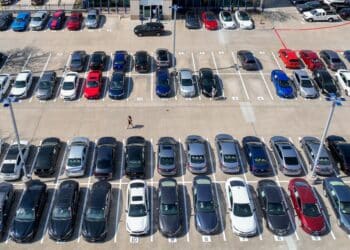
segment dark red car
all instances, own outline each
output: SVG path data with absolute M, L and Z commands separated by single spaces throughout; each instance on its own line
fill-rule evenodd
M 301 227 L 302 227 L 304 231 L 312 235 L 321 235 L 325 233 L 327 229 L 325 219 L 322 210 L 313 190 L 306 180 L 299 178 L 295 178 L 289 181 L 288 188 L 293 205 L 297 215 L 301 223 Z
M 218 28 L 218 20 L 216 18 L 214 13 L 209 11 L 205 12 L 202 12 L 201 19 L 202 17 L 202 21 L 206 29 L 211 30 L 217 30 Z
M 288 49 L 280 49 L 278 52 L 279 56 L 283 62 L 285 64 L 286 68 L 296 69 L 300 69 L 301 67 L 301 65 L 298 57 L 295 51 Z
M 67 26 L 68 30 L 77 30 L 81 29 L 82 24 L 83 20 L 83 16 L 81 12 L 72 12 L 67 22 Z
M 52 30 L 57 30 L 62 28 L 64 24 L 66 18 L 64 10 L 58 10 L 53 13 L 53 14 L 49 24 L 49 28 Z
M 101 96 L 102 88 L 102 72 L 97 70 L 93 71 L 91 71 L 89 72 L 85 82 L 84 90 L 84 94 L 85 98 L 90 99 L 96 99 L 100 97 Z
M 324 64 L 318 56 L 317 53 L 314 52 L 310 50 L 301 50 L 299 53 L 299 55 L 302 60 L 309 70 L 313 71 L 316 69 L 325 69 L 325 65 Z

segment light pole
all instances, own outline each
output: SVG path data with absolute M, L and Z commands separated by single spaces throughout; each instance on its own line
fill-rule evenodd
M 174 76 L 176 76 L 176 64 L 175 60 L 176 38 L 176 22 L 177 14 L 177 10 L 181 9 L 182 7 L 179 6 L 175 4 L 175 5 L 170 6 L 169 8 L 171 8 L 174 12 L 173 30 L 173 55 L 172 57 L 173 71 Z
M 14 97 L 5 97 L 3 101 L 3 105 L 6 109 L 8 107 L 10 111 L 11 118 L 15 134 L 18 148 L 22 166 L 24 177 L 22 178 L 26 179 L 30 179 L 30 176 L 27 175 L 27 171 L 25 167 L 24 157 L 23 157 L 20 141 L 19 135 L 16 122 L 15 117 L 13 110 L 12 104 L 13 102 L 17 102 L 17 99 Z
M 317 152 L 316 157 L 314 160 L 312 167 L 312 171 L 308 174 L 310 175 L 308 176 L 312 183 L 312 184 L 316 184 L 317 180 L 316 172 L 316 168 L 318 164 L 319 159 L 324 143 L 326 137 L 333 117 L 334 111 L 336 106 L 340 106 L 342 105 L 342 101 L 346 101 L 345 100 L 344 98 L 337 97 L 336 95 L 332 94 L 330 96 L 326 98 L 326 100 L 332 102 L 331 108 L 325 128 L 322 135 L 320 145 Z

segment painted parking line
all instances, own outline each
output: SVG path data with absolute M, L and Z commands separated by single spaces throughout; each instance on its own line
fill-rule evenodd
M 150 84 L 151 86 L 150 91 L 151 101 L 153 101 L 153 96 L 154 80 L 154 65 L 155 67 L 154 62 L 154 60 L 151 60 L 151 71 L 150 78 L 151 84 Z M 152 59 L 154 55 L 154 54 L 153 52 L 151 55 Z
M 131 83 L 132 71 L 132 66 L 133 56 L 130 52 L 129 62 L 129 66 L 128 79 L 127 94 L 127 98 L 126 100 L 127 102 L 129 101 L 131 86 L 130 87 Z
M 193 72 L 196 73 L 197 71 L 195 60 L 193 52 L 191 54 L 193 68 Z M 200 92 L 199 85 L 197 78 L 198 77 L 195 77 L 196 81 L 197 88 L 199 100 L 201 100 L 201 96 Z
M 155 165 L 153 161 L 154 161 L 153 156 L 153 140 L 151 137 L 150 141 L 151 143 L 150 148 L 150 161 L 151 165 L 150 168 L 151 184 L 152 188 L 151 189 L 151 194 L 150 201 L 151 206 L 150 211 L 151 211 L 150 218 L 151 223 L 150 225 L 151 235 L 150 240 L 152 243 L 154 239 L 153 226 L 154 222 L 153 217 L 154 200 L 153 189 L 155 189 L 154 187 L 153 166 Z
M 45 64 L 40 74 L 40 78 L 42 77 L 48 66 L 49 62 L 51 58 L 51 52 L 50 52 Z M 34 90 L 32 95 L 29 101 L 30 102 L 32 102 L 34 95 L 35 97 L 36 90 L 38 86 L 37 86 L 33 88 L 35 89 Z
M 234 65 L 236 65 L 236 69 L 238 73 L 240 79 L 245 93 L 247 100 L 251 100 L 250 99 L 245 83 L 245 82 L 240 71 L 239 67 L 237 63 L 237 59 L 236 61 L 235 56 L 232 50 L 231 54 L 233 61 Z
M 272 50 L 271 53 L 279 69 L 282 70 L 282 68 L 276 56 Z
M 28 63 L 30 59 L 32 54 L 30 53 L 26 60 L 24 66 L 23 64 L 22 71 L 24 71 L 25 70 Z
M 220 77 L 220 81 L 221 79 L 220 75 L 216 61 L 215 56 L 213 52 L 211 52 L 211 54 L 215 68 L 216 74 L 217 75 Z M 225 98 L 224 87 L 222 84 L 221 88 L 222 86 L 222 97 Z
M 272 100 L 274 100 L 273 96 L 270 90 L 270 88 L 269 88 L 265 78 L 264 75 L 260 69 L 259 72 L 262 78 L 266 88 L 268 92 L 271 99 Z
M 65 63 L 62 75 L 61 80 L 58 87 L 57 91 L 56 96 L 54 99 L 54 102 L 56 102 L 60 95 L 60 91 L 64 80 L 65 74 L 67 73 L 68 65 L 70 61 L 71 57 L 71 54 L 70 54 L 67 59 L 66 63 Z

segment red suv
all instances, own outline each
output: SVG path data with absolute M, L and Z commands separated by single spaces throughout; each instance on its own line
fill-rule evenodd
M 310 50 L 301 50 L 299 53 L 300 58 L 301 58 L 306 66 L 307 66 L 309 70 L 313 71 L 316 69 L 325 69 L 325 65 L 324 64 L 321 60 L 316 53 Z

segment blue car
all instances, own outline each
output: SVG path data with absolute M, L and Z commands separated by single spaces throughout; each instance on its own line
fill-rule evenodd
M 30 13 L 28 12 L 19 12 L 17 16 L 13 22 L 11 26 L 12 30 L 15 31 L 24 31 L 26 30 L 28 25 L 29 25 L 30 19 Z
M 255 175 L 259 176 L 260 175 L 270 175 L 272 171 L 272 169 L 265 145 L 259 138 L 252 136 L 247 136 L 242 139 L 242 143 L 246 156 L 247 161 L 251 172 Z
M 271 73 L 271 80 L 273 83 L 276 89 L 276 93 L 279 97 L 286 98 L 293 98 L 295 97 L 293 83 L 292 85 L 292 80 L 288 77 L 284 71 L 280 70 L 273 70 Z
M 156 77 L 156 94 L 160 97 L 167 97 L 171 94 L 170 78 L 168 69 L 164 68 L 161 68 L 157 70 Z
M 113 70 L 116 71 L 125 71 L 126 69 L 128 59 L 128 55 L 126 51 L 116 51 L 114 55 L 113 62 Z

